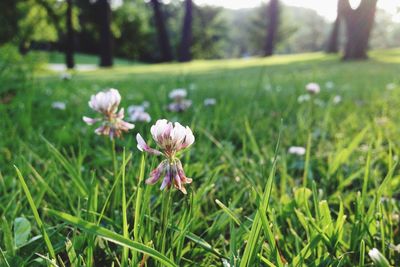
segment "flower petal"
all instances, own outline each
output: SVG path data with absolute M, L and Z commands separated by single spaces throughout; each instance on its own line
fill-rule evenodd
M 95 119 L 84 116 L 83 117 L 83 121 L 89 125 L 92 125 L 100 120 L 101 119 Z
M 159 151 L 155 149 L 150 148 L 139 133 L 136 136 L 137 143 L 137 147 L 140 151 L 144 152 L 143 151 L 147 152 L 151 154 L 158 155 L 162 155 L 162 152 Z
M 145 183 L 148 184 L 154 184 L 159 180 L 161 176 L 164 172 L 165 168 L 165 163 L 164 161 L 160 163 L 157 168 L 152 171 L 150 175 L 151 177 L 146 180 Z

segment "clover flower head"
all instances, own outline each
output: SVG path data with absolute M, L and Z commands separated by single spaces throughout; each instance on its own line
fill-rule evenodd
M 173 102 L 168 105 L 168 110 L 172 112 L 182 112 L 186 110 L 191 107 L 192 103 L 192 101 L 187 99 L 183 99 L 177 102 Z
M 211 106 L 216 105 L 216 99 L 214 98 L 206 98 L 204 101 L 204 106 Z
M 147 184 L 154 184 L 162 177 L 164 178 L 160 189 L 168 188 L 169 189 L 172 185 L 185 194 L 188 193 L 183 185 L 192 183 L 192 179 L 186 177 L 180 160 L 176 156 L 178 152 L 189 147 L 194 143 L 195 139 L 191 129 L 187 126 L 185 127 L 177 122 L 173 123 L 163 119 L 158 121 L 151 127 L 150 131 L 153 138 L 160 150 L 154 149 L 147 145 L 142 136 L 138 133 L 136 137 L 137 141 L 137 148 L 142 151 L 155 155 L 162 155 L 166 158 L 158 165 L 158 167 L 151 172 L 150 177 L 146 181 Z
M 92 95 L 90 100 L 88 104 L 90 108 L 102 115 L 102 117 L 98 118 L 91 118 L 84 116 L 83 119 L 88 125 L 92 125 L 100 121 L 101 126 L 96 129 L 95 133 L 99 135 L 108 135 L 112 139 L 115 137 L 121 137 L 122 132 L 126 132 L 134 128 L 134 125 L 130 123 L 124 121 L 124 110 L 122 107 L 118 112 L 118 107 L 121 101 L 121 97 L 117 89 L 110 89 L 109 90 L 97 93 L 96 95 Z
M 313 83 L 309 83 L 306 85 L 306 89 L 309 94 L 318 94 L 320 92 L 320 88 L 319 84 L 312 82 Z
M 300 95 L 297 99 L 298 102 L 301 103 L 306 102 L 310 100 L 310 95 L 308 94 L 302 94 L 304 95 Z
M 187 93 L 186 89 L 182 88 L 178 88 L 173 90 L 169 93 L 169 98 L 175 100 L 183 99 L 186 98 L 187 94 Z
M 335 104 L 339 104 L 342 100 L 342 97 L 340 95 L 336 95 L 333 99 L 333 103 Z
M 52 103 L 51 106 L 53 109 L 64 110 L 66 109 L 66 103 L 64 103 L 66 102 L 56 101 Z
M 306 153 L 306 149 L 304 147 L 296 146 L 291 146 L 288 151 L 289 154 L 293 154 L 299 156 L 301 156 L 305 154 Z
M 143 105 L 132 105 L 128 107 L 129 120 L 133 122 L 149 122 L 151 121 L 151 117 L 150 114 L 145 111 L 146 107 Z
M 386 89 L 389 90 L 393 90 L 397 87 L 395 83 L 390 83 L 386 85 Z

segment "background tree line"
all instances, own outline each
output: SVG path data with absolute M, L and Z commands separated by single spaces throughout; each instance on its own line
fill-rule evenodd
M 111 65 L 113 56 L 146 62 L 155 62 L 177 60 L 228 58 L 258 55 L 270 55 L 274 53 L 293 53 L 325 50 L 336 52 L 345 45 L 345 39 L 351 38 L 346 33 L 359 30 L 350 28 L 349 19 L 358 17 L 362 21 L 372 14 L 363 14 L 364 5 L 360 5 L 361 11 L 348 11 L 348 0 L 340 0 L 338 4 L 338 20 L 332 24 L 327 22 L 313 10 L 296 7 L 286 6 L 275 0 L 255 8 L 233 10 L 211 6 L 198 6 L 191 0 L 172 0 L 167 4 L 159 0 L 125 0 L 116 2 L 105 0 L 2 0 L 0 4 L 2 15 L 0 19 L 3 25 L 0 29 L 0 43 L 12 42 L 19 46 L 21 53 L 25 53 L 30 49 L 58 50 L 66 52 L 68 65 L 73 65 L 72 52 L 79 52 L 93 54 L 102 54 L 100 65 Z M 379 48 L 400 46 L 400 25 L 391 21 L 390 16 L 382 10 L 376 10 L 375 24 L 370 37 L 370 46 Z M 361 3 L 372 3 L 375 11 L 376 1 L 365 0 Z

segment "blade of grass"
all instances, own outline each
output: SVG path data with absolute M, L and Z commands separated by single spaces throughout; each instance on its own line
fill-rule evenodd
M 125 153 L 125 149 L 124 147 L 122 158 L 123 158 L 123 162 L 121 172 L 121 183 L 122 213 L 122 219 L 123 237 L 127 239 L 129 239 L 128 225 L 127 222 L 127 213 L 125 185 L 125 172 L 126 160 Z M 124 267 L 127 265 L 128 261 L 128 257 L 129 251 L 128 247 L 123 247 L 123 252 L 122 257 L 121 266 Z
M 139 232 L 141 225 L 141 218 L 143 218 L 141 215 L 141 211 L 143 191 L 144 170 L 145 168 L 145 159 L 144 154 L 142 154 L 139 173 L 137 186 L 136 199 L 135 207 L 134 224 L 134 241 L 138 242 L 142 241 L 140 239 Z M 137 257 L 136 253 L 133 253 L 133 262 L 136 263 L 137 261 Z
M 309 170 L 310 159 L 311 149 L 311 147 L 312 137 L 311 132 L 308 136 L 307 142 L 306 153 L 304 168 L 303 179 L 303 187 L 307 187 L 308 174 Z
M 16 170 L 20 183 L 24 192 L 34 216 L 36 222 L 38 226 L 42 233 L 42 235 L 46 245 L 51 257 L 54 262 L 56 259 L 56 255 L 54 249 L 48 236 L 43 223 L 39 215 L 33 199 L 31 195 L 27 185 L 19 169 L 15 166 L 14 167 Z
M 236 214 L 227 207 L 220 201 L 217 198 L 215 201 L 220 208 L 239 226 L 243 225 L 242 224 L 240 220 Z

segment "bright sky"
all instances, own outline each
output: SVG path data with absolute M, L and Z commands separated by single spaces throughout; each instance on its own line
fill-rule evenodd
M 303 7 L 313 9 L 319 14 L 327 19 L 327 20 L 332 21 L 335 19 L 336 14 L 337 0 L 280 0 L 287 5 Z M 195 3 L 200 4 L 204 4 L 220 6 L 235 9 L 255 7 L 259 5 L 263 2 L 269 2 L 266 0 L 194 0 Z M 396 16 L 395 20 L 399 22 L 400 16 L 398 13 L 398 8 L 400 8 L 400 0 L 378 0 L 378 7 L 385 10 L 394 16 Z M 351 4 L 357 6 L 360 0 L 350 0 Z

